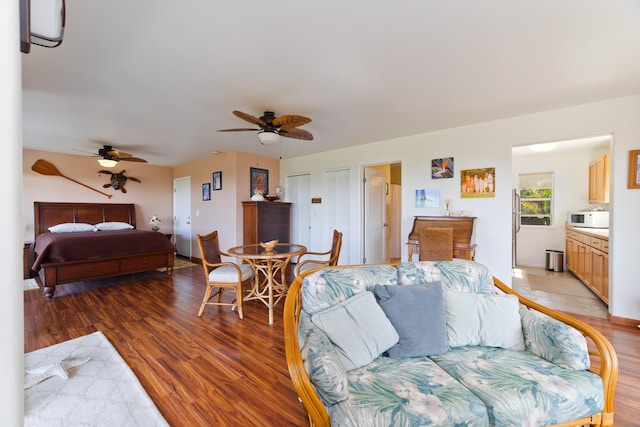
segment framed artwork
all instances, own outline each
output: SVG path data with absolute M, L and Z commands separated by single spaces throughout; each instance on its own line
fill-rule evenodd
M 495 187 L 496 183 L 495 176 L 495 168 L 483 168 L 479 169 L 462 170 L 460 173 L 461 179 L 461 198 L 491 198 L 495 197 Z
M 209 183 L 204 183 L 206 184 L 202 184 L 202 199 L 203 201 L 207 201 L 211 200 L 211 184 Z
M 450 158 L 446 158 L 434 159 L 431 160 L 431 178 L 434 179 L 453 178 L 454 174 L 454 160 L 451 156 Z
M 217 190 L 221 190 L 222 186 L 222 172 L 218 171 L 213 173 L 213 178 L 212 180 L 213 184 L 212 188 L 214 191 Z
M 635 189 L 640 188 L 640 150 L 631 150 L 629 156 L 628 186 L 629 189 Z
M 440 206 L 440 189 L 436 188 L 432 189 L 417 189 L 415 193 L 416 194 L 415 203 L 415 207 L 420 207 L 431 208 Z
M 250 167 L 250 195 L 252 196 L 257 193 L 265 196 L 269 194 L 268 190 L 269 184 L 269 171 L 265 169 L 256 168 Z

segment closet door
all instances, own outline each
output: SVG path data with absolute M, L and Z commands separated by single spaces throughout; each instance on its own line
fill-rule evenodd
M 311 203 L 310 174 L 299 174 L 295 175 L 286 176 L 285 181 L 284 196 L 284 200 L 292 203 L 291 214 L 291 243 L 299 244 L 303 245 L 309 249 L 311 224 L 310 211 Z
M 343 233 L 342 245 L 338 265 L 350 264 L 350 256 L 351 252 L 350 243 L 354 237 L 350 231 L 351 215 L 350 169 L 340 169 L 325 171 L 323 177 L 323 214 L 324 220 L 323 224 L 322 237 L 323 246 L 328 250 L 331 245 L 333 229 L 335 229 Z

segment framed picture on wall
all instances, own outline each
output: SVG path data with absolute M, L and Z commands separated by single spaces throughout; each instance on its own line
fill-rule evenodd
M 434 159 L 431 160 L 431 178 L 436 179 L 453 178 L 454 174 L 454 160 L 451 156 L 450 158 L 446 158 Z
M 629 189 L 634 189 L 640 188 L 640 150 L 631 150 L 629 156 L 628 186 Z
M 221 190 L 222 186 L 222 180 L 221 175 L 222 177 L 222 171 L 218 171 L 213 173 L 213 178 L 212 180 L 213 184 L 212 188 L 214 191 L 217 190 Z
M 260 194 L 264 196 L 268 195 L 269 181 L 269 171 L 265 169 L 255 168 L 251 167 L 250 170 L 250 195 L 252 196 L 255 194 Z
M 206 183 L 202 184 L 202 199 L 203 201 L 207 201 L 211 200 L 211 184 L 209 183 Z
M 461 170 L 460 174 L 461 178 L 461 198 L 491 198 L 495 197 L 496 177 L 495 172 L 495 168 L 482 168 L 478 169 Z

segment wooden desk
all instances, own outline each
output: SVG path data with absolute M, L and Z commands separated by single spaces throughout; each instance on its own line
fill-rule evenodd
M 245 260 L 252 265 L 255 273 L 254 285 L 248 295 L 244 297 L 244 301 L 253 300 L 258 300 L 265 304 L 269 309 L 269 324 L 273 324 L 273 308 L 286 294 L 287 289 L 286 278 L 285 280 L 287 266 L 292 257 L 304 254 L 307 250 L 306 246 L 286 243 L 278 243 L 274 249 L 268 250 L 262 248 L 260 244 L 254 244 L 234 247 L 229 249 L 226 253 L 221 252 L 223 255 L 240 258 Z M 280 278 L 278 282 L 278 271 Z
M 419 227 L 440 227 L 453 228 L 454 257 L 470 260 L 474 260 L 475 256 L 475 244 L 471 244 L 473 233 L 475 217 L 437 216 L 415 216 L 412 230 L 409 234 L 407 243 L 408 247 L 408 259 L 411 263 L 414 252 L 419 254 L 419 235 L 418 231 Z

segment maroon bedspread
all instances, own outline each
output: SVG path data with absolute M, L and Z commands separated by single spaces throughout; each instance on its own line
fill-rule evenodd
M 157 232 L 141 230 L 121 230 L 117 231 L 78 232 L 70 233 L 43 233 L 36 238 L 34 249 L 36 256 L 32 269 L 37 272 L 43 264 L 83 260 L 89 259 L 159 251 L 176 251 L 175 247 L 165 235 Z

